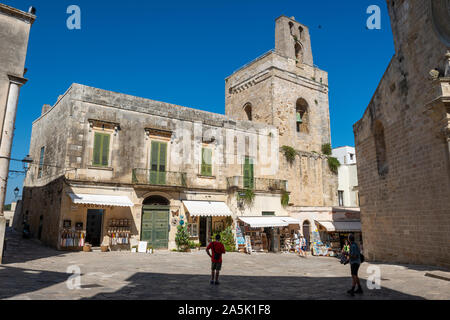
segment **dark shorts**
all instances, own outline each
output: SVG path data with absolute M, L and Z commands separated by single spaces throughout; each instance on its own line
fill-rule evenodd
M 222 264 L 221 262 L 219 263 L 212 262 L 211 265 L 211 270 L 213 271 L 215 270 L 220 271 L 221 269 Z
M 303 251 L 307 251 L 307 247 L 306 246 L 302 246 L 301 249 Z
M 358 275 L 358 271 L 360 266 L 360 264 L 356 263 L 352 264 L 351 265 L 351 274 L 352 276 L 356 276 Z

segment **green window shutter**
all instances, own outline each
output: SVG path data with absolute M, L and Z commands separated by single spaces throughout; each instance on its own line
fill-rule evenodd
M 93 160 L 93 165 L 100 165 L 100 157 L 102 145 L 102 135 L 99 133 L 95 133 L 94 137 L 94 141 Z
M 300 112 L 298 112 L 296 113 L 297 123 L 302 123 L 302 118 Z
M 210 176 L 212 176 L 212 150 L 208 148 L 202 148 L 202 158 L 201 175 Z
M 102 133 L 96 132 L 95 133 L 94 138 L 93 161 L 93 165 L 96 166 L 100 166 L 105 167 L 109 165 L 109 152 L 110 140 L 110 136 L 111 135 Z
M 254 175 L 253 170 L 254 168 L 252 159 L 251 159 L 247 157 L 245 158 L 244 167 L 244 188 L 253 189 L 254 183 Z
M 102 144 L 102 160 L 101 165 L 106 167 L 107 166 L 109 165 L 109 152 L 110 140 L 110 136 L 109 134 L 105 134 L 103 135 Z
M 153 184 L 162 184 L 162 185 L 166 184 L 167 154 L 167 143 L 155 141 L 152 141 L 151 144 L 150 177 L 150 183 Z
M 159 148 L 159 143 L 154 141 L 151 142 L 151 146 L 150 175 L 150 183 L 155 184 L 157 183 L 158 162 Z
M 167 148 L 167 144 L 162 142 L 158 145 L 160 145 L 159 160 L 159 178 L 158 180 L 159 184 L 164 185 L 166 184 L 166 168 Z
M 162 143 L 159 143 L 160 147 L 159 158 L 159 170 L 157 171 L 164 172 L 166 171 L 166 163 L 167 149 L 167 145 L 168 144 L 160 142 Z

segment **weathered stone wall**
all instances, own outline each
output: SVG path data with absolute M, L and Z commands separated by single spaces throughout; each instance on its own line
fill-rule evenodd
M 186 172 L 190 186 L 226 189 L 226 178 L 236 175 L 242 175 L 242 159 L 238 158 L 237 148 L 233 147 L 231 158 L 227 148 L 228 142 L 237 146 L 238 140 L 227 141 L 227 135 L 240 140 L 243 136 L 253 137 L 257 139 L 270 138 L 266 125 L 247 121 L 230 122 L 225 116 L 119 94 L 74 84 L 50 110 L 33 123 L 30 153 L 35 162 L 27 175 L 25 185 L 42 185 L 63 173 L 73 179 L 131 184 L 132 180 L 132 170 L 136 168 L 149 169 L 151 141 L 162 137 L 146 136 L 146 128 L 152 128 L 172 132 L 171 137 L 167 138 L 168 146 L 168 167 L 165 171 Z M 92 164 L 93 139 L 95 128 L 91 128 L 91 120 L 116 124 L 120 129 L 111 131 L 111 142 L 110 163 L 107 168 L 95 168 Z M 205 142 L 204 145 L 213 148 L 213 177 L 200 177 L 200 149 L 195 149 L 194 138 L 194 130 L 198 130 L 196 136 L 198 145 L 202 145 L 202 139 L 214 136 L 217 139 L 212 142 Z M 180 152 L 184 140 L 190 145 L 192 154 L 190 161 L 182 161 Z M 45 147 L 43 178 L 38 178 L 40 150 Z M 225 161 L 227 157 L 235 162 L 229 165 L 222 163 L 216 163 L 214 157 L 220 157 Z M 255 175 L 260 176 L 261 169 L 256 165 Z M 187 134 L 178 132 L 177 128 L 187 129 Z M 248 149 L 249 139 L 246 140 L 247 154 L 252 155 Z M 260 158 L 258 154 L 254 154 L 257 160 Z M 194 162 L 194 153 L 198 160 Z
M 6 106 L 10 82 L 8 76 L 10 75 L 22 78 L 24 75 L 25 62 L 27 53 L 28 41 L 31 24 L 34 20 L 34 16 L 5 5 L 0 3 L 0 84 L 0 119 L 3 120 Z M 0 135 L 3 131 L 3 121 L 0 121 Z
M 30 226 L 30 230 L 32 238 L 38 238 L 40 222 L 42 216 L 42 231 L 40 240 L 46 245 L 55 247 L 58 242 L 58 238 L 60 227 L 60 220 L 62 201 L 64 194 L 64 182 L 62 177 L 58 179 L 54 180 L 46 185 L 34 187 L 24 187 L 23 192 L 22 220 L 17 223 L 23 230 L 21 225 L 25 220 Z
M 448 138 L 445 134 L 449 124 L 449 106 L 442 100 L 445 96 L 449 97 L 448 88 L 449 78 L 442 78 L 435 80 L 429 80 L 429 71 L 435 68 L 442 69 L 445 53 L 449 48 L 438 38 L 433 28 L 429 1 L 394 1 L 388 1 L 395 44 L 396 52 L 381 81 L 362 119 L 354 125 L 356 145 L 361 214 L 365 253 L 369 259 L 375 260 L 450 266 L 450 170 Z M 380 133 L 380 128 L 384 128 L 384 145 Z

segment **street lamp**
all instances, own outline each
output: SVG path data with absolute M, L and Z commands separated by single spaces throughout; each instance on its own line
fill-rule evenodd
M 19 191 L 20 191 L 18 187 L 17 186 L 14 190 L 14 194 L 16 199 L 18 198 Z
M 33 159 L 29 156 L 31 155 L 27 155 L 22 161 L 23 163 L 23 167 L 26 172 L 29 170 L 30 166 L 33 162 Z

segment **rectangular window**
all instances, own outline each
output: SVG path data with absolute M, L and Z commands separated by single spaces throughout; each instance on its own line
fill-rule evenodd
M 45 147 L 42 147 L 40 153 L 39 163 L 38 174 L 38 178 L 41 178 L 43 173 L 44 156 L 45 151 Z
M 202 158 L 201 171 L 201 175 L 206 176 L 212 176 L 212 149 L 208 148 L 202 148 Z
M 344 191 L 338 191 L 339 206 L 343 207 L 344 205 Z
M 245 157 L 244 168 L 244 188 L 249 189 L 253 189 L 254 187 L 254 170 L 253 159 L 249 158 L 250 157 Z
M 262 214 L 262 216 L 275 216 L 275 212 L 263 211 Z
M 110 138 L 110 134 L 95 132 L 94 139 L 93 161 L 93 165 L 95 166 L 102 167 L 107 167 L 109 164 L 109 158 Z
M 158 141 L 151 141 L 151 146 L 150 181 L 151 184 L 160 185 L 166 185 L 166 171 L 167 149 L 167 143 Z
M 190 237 L 198 237 L 198 224 L 196 223 L 189 223 L 188 226 L 188 230 Z

